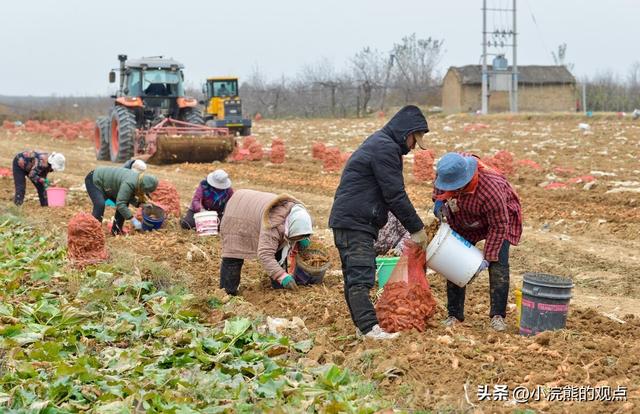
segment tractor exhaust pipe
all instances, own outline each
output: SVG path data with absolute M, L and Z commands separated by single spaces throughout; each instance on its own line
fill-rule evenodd
M 119 69 L 120 73 L 120 84 L 119 88 L 121 94 L 124 90 L 125 70 L 125 63 L 127 59 L 127 55 L 121 54 L 117 56 L 120 63 Z

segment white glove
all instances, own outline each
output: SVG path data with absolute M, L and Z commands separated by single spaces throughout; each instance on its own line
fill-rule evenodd
M 142 224 L 136 217 L 132 218 L 131 222 L 133 226 L 136 230 L 141 230 L 142 228 Z
M 483 271 L 489 268 L 489 263 L 487 260 L 483 260 L 480 265 L 478 269 L 475 274 L 476 276 Z
M 428 242 L 426 233 L 423 228 L 419 231 L 411 234 L 410 237 L 413 242 L 417 244 L 422 248 L 426 248 Z

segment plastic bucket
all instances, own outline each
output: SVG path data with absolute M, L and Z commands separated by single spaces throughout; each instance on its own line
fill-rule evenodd
M 66 202 L 66 197 L 67 189 L 58 187 L 51 187 L 46 190 L 47 191 L 48 207 L 64 207 Z
M 542 331 L 562 329 L 566 326 L 566 321 L 572 289 L 574 285 L 571 279 L 564 277 L 540 273 L 524 273 L 523 278 L 520 326 L 519 330 L 521 335 L 534 335 Z
M 471 280 L 483 261 L 483 255 L 481 251 L 457 233 L 446 223 L 441 223 L 439 228 L 436 234 L 427 247 L 426 254 L 428 267 L 441 274 L 448 280 L 460 287 L 464 287 Z
M 164 222 L 165 218 L 165 212 L 161 207 L 154 205 L 147 204 L 143 206 L 142 211 L 142 215 L 143 219 L 142 224 L 142 229 L 146 231 L 156 230 L 160 228 Z
M 387 282 L 391 275 L 395 267 L 400 259 L 400 257 L 376 257 L 376 272 L 378 284 L 378 288 L 382 289 Z
M 194 218 L 197 232 L 199 236 L 204 236 L 217 235 L 219 227 L 219 219 L 216 211 L 202 211 L 194 214 Z
M 311 284 L 317 284 L 322 283 L 325 275 L 330 266 L 330 262 L 328 261 L 321 266 L 317 267 L 304 262 L 299 253 L 295 260 L 296 265 L 294 271 L 294 276 L 296 283 L 304 285 Z M 312 253 L 316 252 L 324 254 L 324 253 L 318 250 L 310 250 L 304 253 Z
M 520 324 L 522 304 L 522 293 L 521 289 L 517 288 L 516 288 L 514 292 L 515 301 L 516 309 L 516 324 L 519 328 Z

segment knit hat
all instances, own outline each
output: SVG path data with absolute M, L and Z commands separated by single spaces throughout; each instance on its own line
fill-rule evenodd
M 60 172 L 58 171 L 63 171 L 65 168 L 65 160 L 66 162 L 64 155 L 60 153 L 53 152 L 49 155 L 47 160 L 53 171 Z
M 208 174 L 207 179 L 207 183 L 214 188 L 222 190 L 230 188 L 232 184 L 227 173 L 223 169 L 218 169 Z
M 477 159 L 472 156 L 466 156 L 456 153 L 446 153 L 439 161 L 436 168 L 437 176 L 434 184 L 437 189 L 445 191 L 451 191 L 460 189 L 470 182 L 474 175 L 477 169 Z
M 294 205 L 286 219 L 285 226 L 285 236 L 289 238 L 300 236 L 313 234 L 312 219 L 305 207 L 299 204 Z

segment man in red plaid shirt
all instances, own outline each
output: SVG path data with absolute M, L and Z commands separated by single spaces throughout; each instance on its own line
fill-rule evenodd
M 491 327 L 498 331 L 506 330 L 505 318 L 509 284 L 509 246 L 518 244 L 522 231 L 522 214 L 519 199 L 513 188 L 502 174 L 487 166 L 475 156 L 447 152 L 438 163 L 434 194 L 434 212 L 441 220 L 444 214 L 451 228 L 473 244 L 485 239 L 484 259 L 476 274 L 488 268 L 490 277 Z M 448 317 L 444 322 L 447 327 L 464 320 L 464 311 L 465 289 L 447 281 Z

